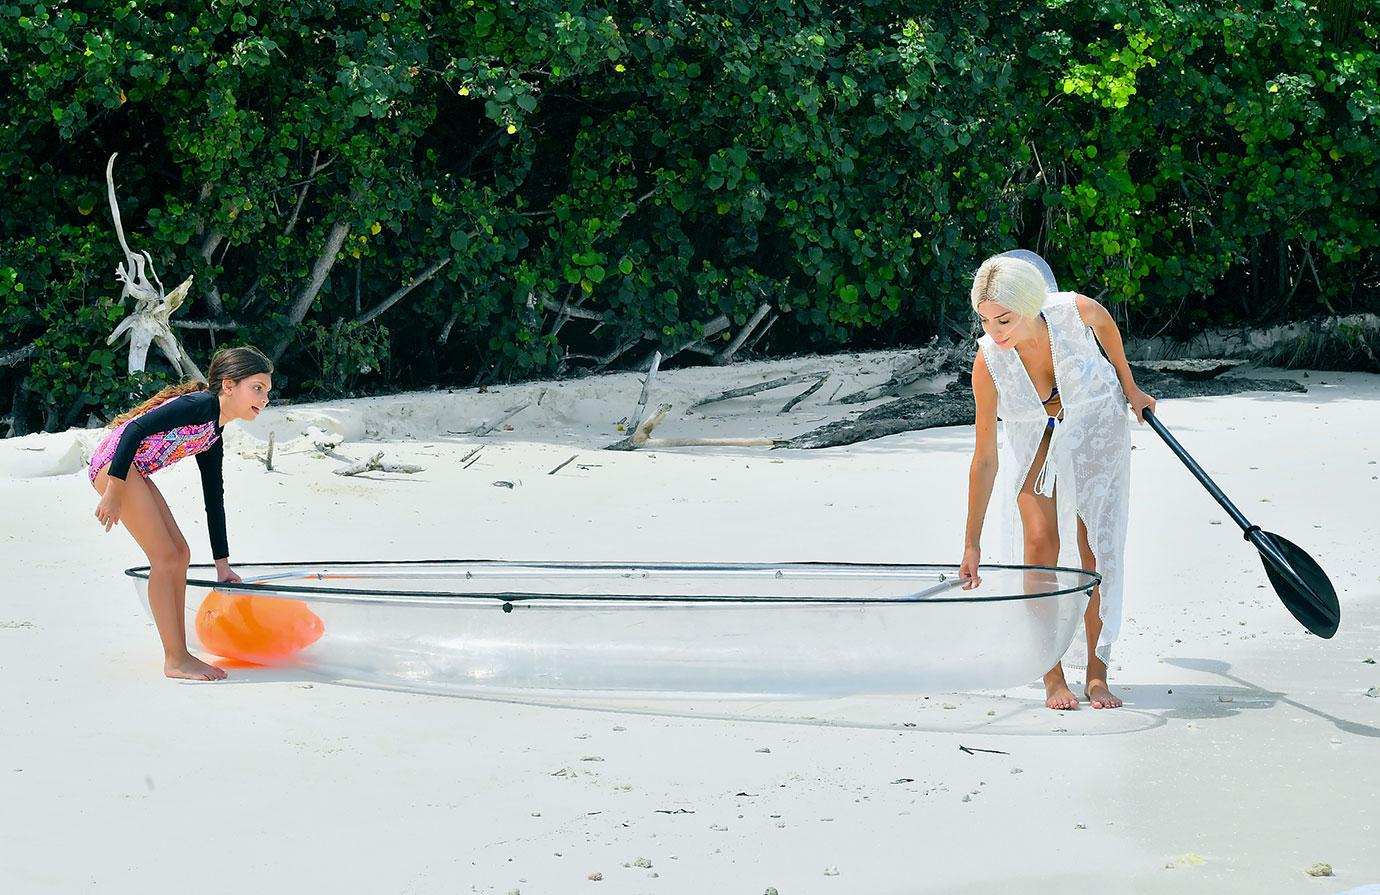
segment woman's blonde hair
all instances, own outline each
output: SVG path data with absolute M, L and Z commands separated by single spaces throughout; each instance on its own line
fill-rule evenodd
M 987 258 L 975 273 L 971 293 L 971 304 L 976 313 L 980 304 L 990 301 L 1005 307 L 1023 317 L 1036 317 L 1041 311 L 1048 295 L 1046 282 L 1039 269 L 1029 262 L 1017 258 L 999 255 Z
M 223 348 L 214 355 L 208 370 L 208 380 L 215 385 L 214 390 L 218 392 L 225 380 L 236 382 L 253 375 L 261 373 L 272 374 L 273 368 L 271 360 L 257 349 L 251 346 Z M 209 383 L 196 380 L 186 380 L 162 389 L 150 398 L 128 411 L 117 416 L 108 423 L 108 427 L 115 427 L 146 412 L 175 397 L 200 391 L 211 390 Z

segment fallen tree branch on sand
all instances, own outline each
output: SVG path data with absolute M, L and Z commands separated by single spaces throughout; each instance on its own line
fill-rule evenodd
M 783 377 L 757 384 L 729 389 L 702 399 L 693 404 L 689 409 L 693 410 L 709 404 L 760 393 L 804 381 L 817 380 L 816 387 L 831 375 L 826 371 L 816 371 Z
M 671 404 L 662 404 L 655 414 L 642 422 L 630 436 L 605 448 L 607 450 L 631 451 L 641 449 L 653 449 L 675 447 L 700 447 L 704 446 L 717 447 L 779 447 L 783 442 L 765 437 L 733 438 L 679 438 L 665 439 L 651 438 L 650 434 L 663 420 L 672 408 Z
M 825 374 L 817 379 L 814 383 L 805 390 L 788 401 L 779 412 L 783 414 L 790 412 L 796 406 L 819 390 L 827 380 L 829 374 Z
M 399 473 L 412 474 L 424 471 L 424 467 L 407 464 L 382 463 L 384 452 L 380 451 L 367 460 L 359 461 L 347 466 L 334 470 L 335 474 L 343 476 L 352 476 L 371 471 L 378 471 L 388 473 Z
M 949 383 L 943 393 L 914 395 L 871 408 L 854 419 L 837 421 L 790 439 L 779 445 L 787 448 L 810 449 L 848 445 L 904 432 L 940 427 L 973 425 L 975 410 L 970 383 L 963 376 Z M 1235 365 L 1224 361 L 1205 361 L 1198 364 L 1131 365 L 1138 385 L 1158 400 L 1233 394 L 1250 391 L 1303 392 L 1306 388 L 1292 380 L 1268 380 L 1218 376 Z
M 838 398 L 837 403 L 843 404 L 862 403 L 888 396 L 898 397 L 901 389 L 923 379 L 942 374 L 961 353 L 958 346 L 938 346 L 936 336 L 913 362 L 897 369 L 887 382 Z
M 505 424 L 523 410 L 532 405 L 534 401 L 530 399 L 504 412 L 504 415 L 495 422 L 482 424 L 469 434 L 478 437 L 483 437 Z M 535 401 L 539 404 L 547 390 L 543 390 Z

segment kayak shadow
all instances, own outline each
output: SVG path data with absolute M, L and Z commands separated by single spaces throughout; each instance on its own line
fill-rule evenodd
M 1172 713 L 1165 717 L 1213 718 L 1234 714 L 1237 707 L 1266 708 L 1281 703 L 1330 722 L 1343 732 L 1358 736 L 1380 738 L 1380 728 L 1338 717 L 1293 699 L 1287 693 L 1265 689 L 1230 672 L 1230 664 L 1221 660 L 1185 658 L 1164 658 L 1165 663 L 1190 670 L 1219 676 L 1239 686 L 1229 688 L 1209 688 L 1218 694 L 1217 706 L 1219 714 L 1212 712 L 1212 702 L 1187 705 L 1177 701 L 1171 706 L 1164 707 Z M 1173 715 L 1173 711 L 1184 711 L 1184 715 Z M 1233 690 L 1240 693 L 1240 703 Z M 1221 697 L 1228 693 L 1225 702 Z

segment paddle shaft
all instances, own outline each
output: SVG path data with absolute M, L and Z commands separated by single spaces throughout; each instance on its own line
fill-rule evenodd
M 1157 418 L 1152 410 L 1148 407 L 1143 410 L 1143 417 L 1199 481 L 1209 493 L 1223 508 L 1243 531 L 1247 539 L 1257 550 L 1273 559 L 1279 571 L 1292 579 L 1298 586 L 1307 587 L 1257 525 L 1253 525 L 1230 500 Z
M 1156 417 L 1153 411 L 1147 407 L 1143 412 L 1143 417 L 1212 496 L 1232 518 L 1244 532 L 1249 534 L 1252 524 L 1229 499 Z
M 1280 536 L 1265 532 L 1248 520 L 1159 421 L 1151 409 L 1145 408 L 1143 417 L 1244 532 L 1247 540 L 1258 550 L 1277 594 L 1291 614 L 1311 632 L 1325 639 L 1335 635 L 1339 620 L 1339 610 L 1334 589 L 1319 565 L 1300 548 Z M 1316 588 L 1305 578 L 1305 572 L 1313 577 Z

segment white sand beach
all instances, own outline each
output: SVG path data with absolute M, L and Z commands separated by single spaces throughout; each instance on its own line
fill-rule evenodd
M 1252 369 L 1249 376 L 1299 378 L 1307 394 L 1257 393 L 1162 402 L 1158 416 L 1253 521 L 1302 545 L 1326 568 L 1342 600 L 1341 632 L 1328 642 L 1308 634 L 1284 611 L 1241 533 L 1148 427 L 1135 427 L 1125 622 L 1111 672 L 1123 709 L 1051 712 L 1037 683 L 1010 691 L 798 702 L 655 705 L 632 711 L 447 697 L 341 683 L 298 670 L 232 667 L 226 683 L 190 684 L 163 679 L 157 635 L 122 571 L 145 560 L 126 532 L 101 530 L 83 463 L 100 432 L 80 431 L 0 441 L 0 893 L 78 892 L 663 893 L 1070 893 L 1341 893 L 1380 882 L 1380 695 L 1380 600 L 1380 376 Z M 463 557 L 588 560 L 959 562 L 972 428 L 931 429 L 837 449 L 693 448 L 623 453 L 603 451 L 637 401 L 640 377 L 621 375 L 278 407 L 228 437 L 225 472 L 232 562 Z M 862 408 L 826 404 L 831 394 L 886 381 L 898 351 L 661 371 L 650 402 L 676 405 L 657 436 L 790 436 Z M 692 401 L 722 389 L 816 368 L 834 372 L 828 385 L 785 416 L 777 412 L 798 387 L 684 412 Z M 157 477 L 200 563 L 210 560 L 196 468 L 185 462 Z M 423 465 L 422 474 L 339 477 L 311 444 L 335 431 L 341 454 Z M 527 400 L 534 403 L 483 439 L 465 433 Z M 275 471 L 252 458 L 276 432 Z M 1306 874 L 1318 862 L 1332 865 L 1330 878 Z

